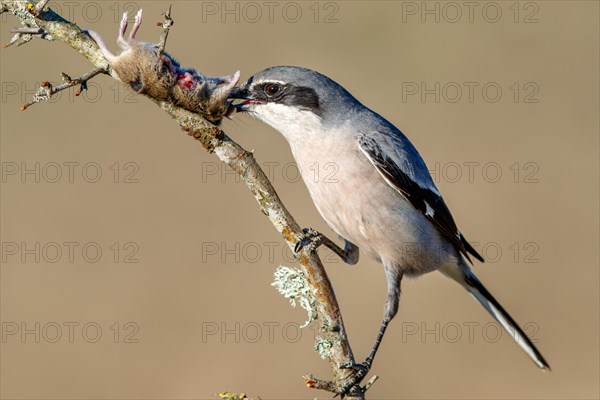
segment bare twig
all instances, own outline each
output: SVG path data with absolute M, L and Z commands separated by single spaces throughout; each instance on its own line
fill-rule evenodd
M 44 30 L 40 28 L 24 27 L 22 28 L 16 28 L 8 30 L 12 33 L 31 34 L 40 34 L 44 33 Z
M 322 390 L 334 393 L 337 393 L 337 388 L 334 382 L 330 381 L 326 381 L 316 378 L 311 375 L 305 375 L 303 377 L 308 388 Z
M 370 389 L 379 378 L 379 376 L 378 375 L 374 375 L 367 383 L 364 387 L 363 391 L 365 392 Z
M 297 242 L 303 237 L 303 231 L 282 203 L 269 180 L 254 158 L 251 152 L 245 150 L 232 140 L 221 130 L 198 115 L 167 102 L 151 99 L 176 120 L 182 128 L 199 141 L 204 147 L 237 172 L 255 197 L 261 208 L 292 250 Z M 339 389 L 349 383 L 352 377 L 352 371 L 341 367 L 355 362 L 347 337 L 338 303 L 326 272 L 316 252 L 307 247 L 298 256 L 298 260 L 316 299 L 320 338 L 330 344 L 327 356 L 332 370 L 333 380 L 329 382 L 311 379 L 322 387 L 335 388 Z M 0 7 L 9 11 L 22 21 L 25 25 L 43 29 L 56 40 L 62 41 L 87 58 L 97 69 L 93 71 L 96 75 L 102 71 L 118 80 L 119 78 L 102 54 L 95 41 L 75 24 L 66 20 L 49 8 L 35 16 L 30 10 L 31 2 L 24 0 L 0 0 Z M 364 399 L 363 390 L 356 384 L 345 398 L 355 400 Z M 158 48 L 165 43 L 172 21 L 167 11 L 163 25 L 164 33 Z
M 164 14 L 163 12 L 164 20 L 162 23 L 157 23 L 157 26 L 161 26 L 163 28 L 163 32 L 159 40 L 158 47 L 158 52 L 159 56 L 162 55 L 165 49 L 167 40 L 169 33 L 171 27 L 173 26 L 174 22 L 171 16 L 171 12 L 172 6 L 170 5 L 168 10 Z
M 47 101 L 54 95 L 59 92 L 77 85 L 80 85 L 80 89 L 76 92 L 76 96 L 78 96 L 85 90 L 87 90 L 87 82 L 98 74 L 105 72 L 105 70 L 101 68 L 96 68 L 76 79 L 72 79 L 66 73 L 62 73 L 63 80 L 66 82 L 58 86 L 53 86 L 49 81 L 44 81 L 30 102 L 21 106 L 21 110 L 25 111 L 32 105 L 43 101 Z
M 17 47 L 27 43 L 33 39 L 37 34 L 41 39 L 53 40 L 43 29 L 37 27 L 33 27 L 25 26 L 26 27 L 11 29 L 10 32 L 15 34 L 8 43 L 2 45 L 3 48 L 8 48 L 17 42 Z
M 18 42 L 24 35 L 21 33 L 16 33 L 10 40 L 10 41 L 2 45 L 3 48 L 7 48 Z M 28 42 L 33 39 L 33 36 L 29 35 L 29 36 L 24 38 L 18 45 L 19 46 Z
M 31 3 L 25 0 L 0 0 L 0 6 L 17 17 L 25 26 L 40 28 L 55 39 L 65 43 L 81 54 L 87 59 L 96 67 L 101 68 L 108 72 L 113 78 L 118 79 L 118 77 L 112 70 L 109 64 L 100 51 L 95 41 L 84 31 L 80 29 L 77 25 L 66 20 L 52 10 L 48 8 L 37 17 L 29 10 Z

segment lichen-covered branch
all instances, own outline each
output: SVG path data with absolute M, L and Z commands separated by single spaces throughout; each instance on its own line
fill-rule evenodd
M 212 131 L 207 133 L 197 115 L 167 103 L 161 103 L 160 106 L 179 122 L 180 126 L 200 142 L 210 152 L 214 152 L 220 159 L 239 174 L 260 205 L 263 213 L 267 215 L 272 223 L 292 250 L 303 235 L 303 231 L 282 203 L 272 185 L 251 153 L 242 148 L 217 127 L 212 127 Z M 320 385 L 319 388 L 335 388 L 339 389 L 351 376 L 351 372 L 341 366 L 351 363 L 354 359 L 344 327 L 338 303 L 325 270 L 317 254 L 307 247 L 299 255 L 299 262 L 316 299 L 317 315 L 320 326 L 320 338 L 330 343 L 329 358 L 333 373 L 333 385 Z M 355 391 L 351 391 L 346 398 L 353 399 L 364 399 L 363 390 L 359 388 Z
M 303 237 L 303 231 L 282 203 L 272 185 L 256 161 L 251 152 L 245 150 L 230 138 L 220 129 L 196 114 L 167 102 L 151 99 L 161 108 L 177 121 L 181 127 L 202 144 L 206 150 L 212 153 L 238 173 L 259 204 L 263 213 L 267 216 L 292 250 L 297 242 Z M 316 252 L 307 246 L 298 254 L 298 261 L 309 284 L 315 301 L 317 316 L 320 328 L 319 341 L 327 344 L 327 356 L 332 369 L 333 380 L 329 382 L 311 378 L 306 382 L 308 387 L 316 387 L 331 391 L 337 391 L 351 380 L 352 371 L 341 367 L 355 361 L 347 338 L 338 303 L 324 268 Z M 86 58 L 95 68 L 94 73 L 104 72 L 118 80 L 119 78 L 103 55 L 95 41 L 77 25 L 65 19 L 47 7 L 48 0 L 40 1 L 37 6 L 26 0 L 0 0 L 0 10 L 9 12 L 16 16 L 30 32 L 43 32 L 54 40 L 62 41 Z M 364 390 L 356 385 L 345 397 L 351 399 L 364 399 Z M 166 33 L 172 23 L 168 14 L 163 27 Z

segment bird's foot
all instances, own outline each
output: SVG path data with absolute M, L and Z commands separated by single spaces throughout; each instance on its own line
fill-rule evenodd
M 345 369 L 351 369 L 355 371 L 354 375 L 350 381 L 340 389 L 336 396 L 339 395 L 343 398 L 349 393 L 351 389 L 360 383 L 366 376 L 370 370 L 372 362 L 370 359 L 366 359 L 363 363 L 352 363 L 341 365 L 340 368 Z M 362 387 L 360 390 L 364 390 Z
M 296 244 L 294 249 L 295 253 L 299 253 L 303 248 L 308 246 L 309 251 L 313 252 L 320 246 L 324 245 L 336 254 L 345 262 L 350 265 L 354 265 L 358 262 L 359 256 L 359 248 L 350 242 L 342 238 L 345 242 L 345 246 L 343 249 L 336 244 L 326 236 L 311 228 L 304 228 L 302 237 Z
M 317 231 L 311 228 L 304 228 L 302 237 L 300 239 L 296 244 L 294 248 L 295 253 L 299 253 L 301 251 L 306 248 L 310 251 L 315 251 L 323 242 L 323 236 Z

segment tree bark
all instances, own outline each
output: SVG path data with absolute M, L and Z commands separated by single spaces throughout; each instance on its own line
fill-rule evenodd
M 303 231 L 282 203 L 271 183 L 256 161 L 252 153 L 242 148 L 220 129 L 198 115 L 167 102 L 151 99 L 207 150 L 238 173 L 259 204 L 262 210 L 293 252 L 295 244 L 302 238 Z M 332 381 L 323 381 L 309 376 L 305 376 L 307 386 L 332 391 L 337 391 L 352 380 L 353 371 L 340 366 L 355 362 L 345 330 L 339 306 L 330 281 L 316 251 L 307 246 L 296 256 L 316 301 L 316 309 L 321 339 L 331 344 L 327 357 L 332 371 Z M 25 26 L 20 34 L 42 35 L 43 39 L 62 41 L 86 58 L 93 66 L 117 80 L 120 79 L 100 51 L 95 41 L 77 25 L 63 18 L 52 10 L 46 8 L 48 0 L 41 1 L 36 5 L 29 1 L 21 0 L 0 0 L 0 11 L 13 13 Z M 354 400 L 365 399 L 363 389 L 356 384 L 345 398 Z

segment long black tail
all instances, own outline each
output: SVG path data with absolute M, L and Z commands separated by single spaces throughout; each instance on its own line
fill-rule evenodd
M 520 327 L 471 271 L 469 267 L 465 264 L 462 268 L 458 266 L 450 267 L 443 267 L 440 271 L 460 284 L 473 295 L 486 310 L 490 313 L 525 352 L 538 367 L 544 370 L 550 370 L 550 367 L 544 358 Z

